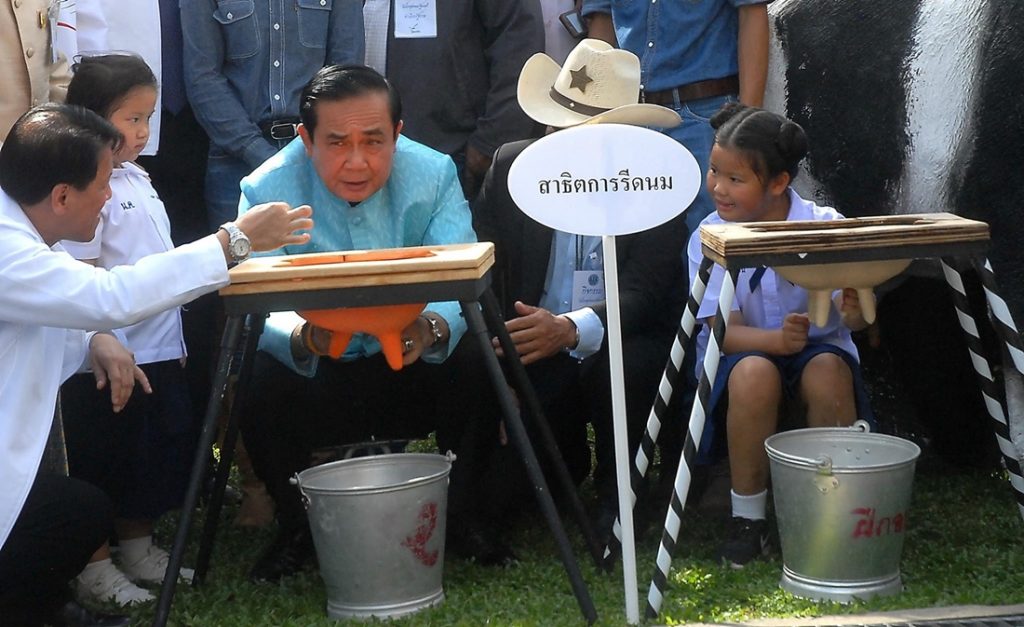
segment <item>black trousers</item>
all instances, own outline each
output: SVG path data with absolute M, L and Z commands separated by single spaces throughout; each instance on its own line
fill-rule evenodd
M 579 484 L 591 469 L 591 454 L 586 431 L 587 423 L 592 423 L 595 434 L 594 459 L 594 482 L 600 501 L 610 507 L 617 503 L 609 360 L 607 341 L 598 353 L 582 361 L 560 354 L 527 366 L 526 370 L 537 393 L 543 411 L 571 476 Z M 630 459 L 635 455 L 671 345 L 671 337 L 643 335 L 624 338 L 623 352 Z M 517 452 L 511 445 L 494 452 L 484 480 L 488 492 L 498 497 L 488 501 L 485 515 L 491 520 L 500 520 L 532 500 L 531 486 Z M 542 452 L 535 422 L 529 412 L 524 412 L 524 421 L 544 467 L 550 466 Z
M 68 582 L 84 568 L 92 554 L 108 539 L 111 529 L 111 505 L 102 491 L 82 481 L 68 477 L 39 474 L 9 536 L 0 551 L 0 624 L 21 626 L 40 625 L 52 617 L 54 611 L 68 600 Z
M 500 413 L 475 340 L 467 335 L 443 364 L 431 364 L 420 361 L 393 372 L 380 354 L 350 362 L 321 359 L 315 378 L 299 376 L 265 353 L 258 352 L 248 394 L 251 408 L 241 419 L 242 433 L 255 470 L 278 505 L 278 519 L 282 530 L 297 529 L 307 523 L 297 489 L 288 482 L 291 476 L 309 467 L 311 452 L 319 447 L 377 439 L 419 438 L 435 431 L 440 452 L 451 450 L 458 456 L 451 471 L 449 491 L 449 529 L 457 533 L 460 526 L 473 524 L 475 502 L 480 496 L 478 484 L 479 473 L 497 444 Z

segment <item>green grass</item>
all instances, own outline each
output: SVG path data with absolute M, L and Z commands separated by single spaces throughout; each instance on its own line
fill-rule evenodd
M 800 617 L 961 604 L 1000 604 L 1024 602 L 1024 529 L 1007 480 L 999 474 L 959 473 L 925 462 L 918 468 L 902 561 L 904 592 L 899 595 L 846 605 L 801 600 L 777 588 L 782 563 L 778 553 L 741 571 L 726 570 L 710 560 L 721 529 L 721 514 L 687 510 L 667 594 L 658 623 L 729 622 L 768 617 Z M 452 558 L 445 565 L 445 604 L 390 624 L 397 625 L 575 625 L 584 624 L 544 522 L 535 514 L 513 522 L 511 541 L 522 562 L 510 568 L 486 568 Z M 325 590 L 316 571 L 307 572 L 274 586 L 250 584 L 244 576 L 262 546 L 271 536 L 272 530 L 252 531 L 231 526 L 234 507 L 226 508 L 208 582 L 202 589 L 180 586 L 173 607 L 171 624 L 181 626 L 305 626 L 338 624 L 325 618 Z M 578 532 L 570 528 L 578 558 L 599 614 L 599 625 L 621 625 L 624 621 L 621 565 L 613 573 L 599 573 L 585 554 Z M 656 526 L 641 537 L 638 548 L 641 611 L 653 569 L 664 509 L 659 505 Z M 152 606 L 133 611 L 139 624 L 147 624 L 152 618 Z M 169 536 L 174 520 L 166 520 L 161 527 Z

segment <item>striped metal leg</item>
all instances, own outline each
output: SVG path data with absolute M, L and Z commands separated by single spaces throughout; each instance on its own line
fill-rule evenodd
M 631 508 L 635 505 L 637 492 L 653 457 L 655 445 L 659 436 L 663 420 L 673 394 L 674 386 L 678 382 L 686 348 L 692 338 L 696 323 L 696 318 L 700 303 L 702 302 L 713 264 L 712 259 L 704 258 L 692 285 L 684 313 L 657 391 L 631 472 Z M 617 516 L 613 526 L 613 542 L 621 544 L 621 526 Z M 604 560 L 611 559 L 615 544 L 609 544 L 604 551 Z
M 960 272 L 955 267 L 955 260 L 943 258 L 941 264 L 945 278 L 952 290 L 957 316 L 966 336 L 971 360 L 980 382 L 985 404 L 992 421 L 998 446 L 1003 457 L 1022 518 L 1024 518 L 1024 478 L 1018 453 L 1010 438 L 1009 427 L 1002 390 L 996 382 L 989 359 L 985 355 L 976 320 L 972 314 Z M 1016 368 L 1021 371 L 1021 341 L 1005 303 L 996 293 L 992 271 L 987 261 L 976 264 L 981 275 L 987 298 L 996 318 L 995 326 L 1010 350 Z
M 1024 374 L 1024 343 L 1012 317 L 1006 302 L 998 293 L 994 272 L 988 259 L 984 258 L 972 258 L 975 268 L 981 279 L 988 304 L 995 319 L 992 323 L 1000 337 L 1005 343 L 1009 354 L 1017 371 Z
M 664 529 L 658 553 L 655 572 L 649 590 L 646 617 L 653 619 L 659 614 L 671 565 L 672 556 L 681 523 L 681 517 L 692 478 L 690 468 L 701 440 L 707 413 L 707 406 L 717 373 L 720 356 L 720 348 L 723 344 L 729 314 L 734 297 L 738 270 L 729 270 L 724 274 L 719 298 L 715 324 L 704 358 L 697 391 L 697 398 L 691 411 L 683 449 L 683 455 L 678 466 L 674 487 L 666 517 Z

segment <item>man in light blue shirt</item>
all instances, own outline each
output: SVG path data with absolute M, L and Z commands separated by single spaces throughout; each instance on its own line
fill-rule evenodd
M 423 437 L 435 430 L 439 449 L 456 452 L 449 494 L 449 547 L 459 553 L 464 539 L 480 535 L 470 519 L 477 460 L 498 433 L 495 405 L 484 406 L 490 394 L 455 395 L 452 388 L 478 390 L 490 388 L 475 342 L 458 342 L 466 328 L 458 302 L 428 303 L 422 313 L 403 330 L 403 368 L 391 371 L 375 338 L 364 334 L 354 336 L 339 360 L 325 358 L 332 332 L 306 322 L 292 311 L 272 315 L 262 336 L 252 387 L 260 396 L 241 426 L 255 468 L 278 505 L 279 536 L 251 571 L 253 580 L 274 581 L 300 568 L 313 554 L 303 505 L 288 478 L 309 466 L 311 451 L 320 446 L 380 439 Z M 284 249 L 288 253 L 348 250 L 475 242 L 470 213 L 450 157 L 401 136 L 401 104 L 396 91 L 374 70 L 361 66 L 328 66 L 319 72 L 302 92 L 298 138 L 242 180 L 241 215 L 263 198 L 302 199 L 313 207 L 317 228 L 308 244 Z M 509 557 L 505 548 L 477 542 L 465 550 L 481 562 L 500 562 Z
M 196 117 L 211 139 L 206 181 L 206 198 L 210 229 L 236 217 L 239 181 L 295 136 L 300 92 L 316 71 L 327 64 L 363 62 L 362 2 L 358 0 L 180 0 L 183 41 L 183 68 L 188 97 Z

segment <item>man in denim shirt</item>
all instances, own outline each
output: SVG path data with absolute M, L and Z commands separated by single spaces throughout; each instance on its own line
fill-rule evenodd
M 758 106 L 762 104 L 767 73 L 769 36 L 766 0 L 583 0 L 582 12 L 588 19 L 589 35 L 635 53 L 641 60 L 641 102 L 663 105 L 679 113 L 683 124 L 663 131 L 681 143 L 693 154 L 705 178 L 715 134 L 708 120 L 725 102 L 738 99 L 747 105 Z M 715 207 L 703 184 L 696 198 L 683 215 L 689 235 Z M 674 463 L 681 455 L 685 426 L 674 425 L 662 432 L 663 459 Z M 687 416 L 697 382 L 691 378 L 679 393 Z M 687 350 L 683 373 L 693 373 L 693 346 Z M 663 481 L 674 478 L 674 466 L 662 469 Z M 701 481 L 691 490 L 691 494 L 699 494 Z
M 710 0 L 669 2 L 653 0 L 583 0 L 583 14 L 589 18 L 590 35 L 632 52 L 641 58 L 641 101 L 673 108 L 682 116 L 683 124 L 665 132 L 682 143 L 695 157 L 705 176 L 714 134 L 707 120 L 727 101 L 737 98 L 746 105 L 760 106 L 763 100 L 768 60 L 768 37 L 767 0 Z M 703 187 L 685 215 L 690 232 L 715 208 Z
M 239 181 L 296 136 L 300 90 L 322 66 L 338 63 L 361 63 L 363 59 L 362 1 L 358 0 L 181 0 L 184 70 L 188 96 L 197 118 L 211 139 L 205 191 L 209 222 L 212 229 L 236 217 L 240 193 Z

